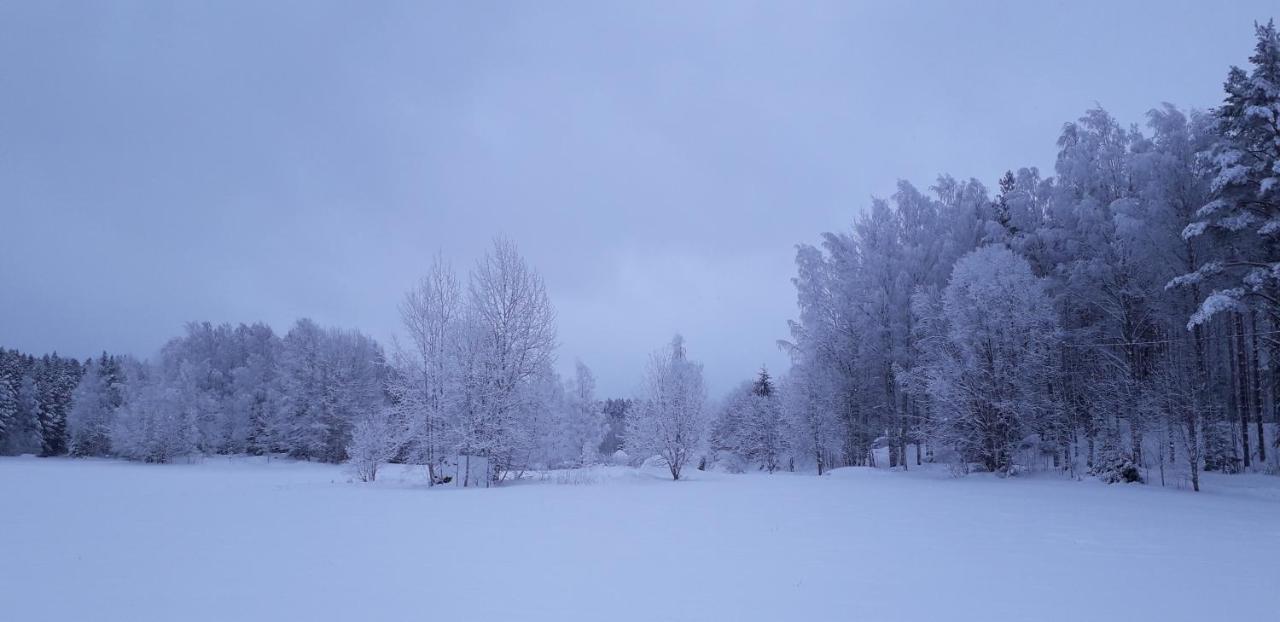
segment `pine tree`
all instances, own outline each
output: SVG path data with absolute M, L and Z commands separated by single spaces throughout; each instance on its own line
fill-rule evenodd
M 998 234 L 988 234 L 985 242 L 1002 242 L 1006 243 L 1018 235 L 1019 231 L 1013 220 L 1012 211 L 1010 200 L 1016 189 L 1016 180 L 1011 170 L 1006 172 L 999 181 L 999 190 L 993 206 L 993 215 L 995 223 L 998 227 Z
M 1202 323 L 1220 311 L 1236 308 L 1247 299 L 1259 301 L 1275 313 L 1280 304 L 1280 226 L 1280 36 L 1272 20 L 1265 25 L 1255 25 L 1256 41 L 1250 72 L 1233 66 L 1224 85 L 1226 99 L 1215 111 L 1219 140 L 1208 152 L 1214 169 L 1210 188 L 1213 198 L 1198 211 L 1199 220 L 1186 227 L 1184 234 L 1188 239 L 1211 232 L 1216 238 L 1217 257 L 1174 283 L 1193 286 L 1212 276 L 1227 275 L 1231 280 L 1228 287 L 1216 289 L 1206 297 L 1191 321 L 1193 325 Z
M 608 457 L 623 449 L 623 442 L 625 435 L 626 425 L 632 402 L 628 399 L 611 398 L 604 400 L 601 410 L 605 421 L 606 430 L 599 446 L 599 454 Z
M 40 394 L 41 411 L 40 416 L 41 432 L 43 443 L 41 455 L 48 456 L 67 454 L 67 417 L 72 405 L 72 397 L 83 373 L 81 363 L 73 358 L 59 358 L 56 353 L 52 355 L 45 355 L 38 364 L 36 378 Z
M 789 451 L 788 438 L 784 433 L 783 427 L 784 423 L 781 402 L 767 370 L 763 366 L 752 386 L 751 407 L 749 411 L 748 428 L 748 457 L 761 468 L 771 473 L 782 467 L 784 457 Z
M 28 374 L 21 377 L 16 393 L 16 412 L 9 428 L 8 440 L 4 447 L 7 454 L 41 453 L 43 446 L 43 439 L 40 420 L 41 407 L 38 388 L 33 377 Z
M 18 396 L 11 375 L 0 370 L 0 442 L 7 445 L 11 435 L 16 427 L 19 408 Z
M 773 472 L 780 468 L 789 452 L 790 438 L 786 433 L 781 400 L 767 370 L 762 367 L 756 379 L 739 387 L 725 402 L 712 425 L 710 436 L 711 449 L 724 455 L 716 458 L 727 461 L 730 469 L 739 470 L 749 467 Z
M 752 389 L 752 393 L 759 397 L 771 397 L 775 394 L 775 389 L 766 367 L 762 366 L 758 374 L 757 379 L 753 382 Z

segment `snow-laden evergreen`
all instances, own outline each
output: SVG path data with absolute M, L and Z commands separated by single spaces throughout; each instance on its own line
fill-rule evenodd
M 737 388 L 724 401 L 711 425 L 710 434 L 711 449 L 718 454 L 717 460 L 728 465 L 731 470 L 738 471 L 757 468 L 771 473 L 793 463 L 790 444 L 791 440 L 783 413 L 783 403 L 778 389 L 765 369 L 761 369 L 756 379 Z

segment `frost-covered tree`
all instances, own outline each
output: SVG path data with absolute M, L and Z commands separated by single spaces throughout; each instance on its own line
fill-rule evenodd
M 826 383 L 831 380 L 827 375 L 795 366 L 781 389 L 783 410 L 789 435 L 788 443 L 792 456 L 802 461 L 811 461 L 819 476 L 839 463 L 843 433 L 841 423 L 831 402 L 834 392 Z
M 49 353 L 40 357 L 0 347 L 0 381 L 6 382 L 6 387 L 0 387 L 0 452 L 13 453 L 36 453 L 43 456 L 59 455 L 66 452 L 66 415 L 71 403 L 71 395 L 80 379 L 80 362 Z
M 398 416 L 406 422 L 410 438 L 403 450 L 405 460 L 427 465 L 430 482 L 440 482 L 445 462 L 459 455 L 485 457 L 496 481 L 536 464 L 547 464 L 555 459 L 558 428 L 565 404 L 564 390 L 552 368 L 555 339 L 555 315 L 541 277 L 520 256 L 513 242 L 497 240 L 492 251 L 485 254 L 470 274 L 465 292 L 449 266 L 438 257 L 426 277 L 407 293 L 399 308 L 409 343 L 394 350 L 386 388 Z
M 513 454 L 517 459 L 511 469 L 516 476 L 528 468 L 547 468 L 579 466 L 580 449 L 574 450 L 572 446 L 574 442 L 567 432 L 572 417 L 571 384 L 562 380 L 549 363 L 523 386 L 517 408 L 513 410 L 509 422 L 513 432 L 507 436 L 513 444 Z
M 918 295 L 914 305 L 918 321 L 936 327 L 937 333 L 929 336 L 927 362 L 922 368 L 925 392 L 933 404 L 937 438 L 956 449 L 963 460 L 979 462 L 989 471 L 1007 472 L 1014 467 L 1014 452 L 1019 442 L 1036 430 L 1051 407 L 1044 388 L 1054 381 L 1053 352 L 1057 337 L 1057 318 L 1042 281 L 1033 275 L 1027 262 L 1004 247 L 986 246 L 970 253 L 957 261 L 950 281 L 939 300 Z
M 177 370 L 158 375 L 141 364 L 133 365 L 125 402 L 117 411 L 110 425 L 110 442 L 114 454 L 132 460 L 153 463 L 166 463 L 198 451 L 200 431 L 198 419 L 208 410 L 208 396 L 199 390 L 199 376 L 204 370 L 189 361 L 183 361 Z
M 499 479 L 526 466 L 535 443 L 536 427 L 528 420 L 531 415 L 541 412 L 537 397 L 544 394 L 538 385 L 547 380 L 556 340 L 555 314 L 541 277 L 525 263 L 514 244 L 505 240 L 497 240 L 493 249 L 479 261 L 470 276 L 465 314 L 459 329 L 459 381 L 462 387 L 454 419 L 460 452 L 487 457 L 495 478 Z
M 17 425 L 19 406 L 18 395 L 11 376 L 7 373 L 0 373 L 0 440 L 8 444 L 10 436 Z
M 186 325 L 186 335 L 171 340 L 162 350 L 157 381 L 182 394 L 190 396 L 189 406 L 197 428 L 196 444 L 200 451 L 209 454 L 234 452 L 236 443 L 233 439 L 237 432 L 244 433 L 242 423 L 232 419 L 229 405 L 231 389 L 230 370 L 234 356 L 231 352 L 231 328 L 230 324 L 214 325 L 208 322 L 198 323 L 193 322 Z
M 351 470 L 360 481 L 369 482 L 375 481 L 380 465 L 393 459 L 400 450 L 407 437 L 407 432 L 403 427 L 404 421 L 390 408 L 368 409 L 358 416 L 353 426 L 347 450 Z
M 1213 258 L 1182 279 L 1179 284 L 1200 283 L 1204 278 L 1227 273 L 1232 277 L 1228 285 L 1210 292 L 1190 321 L 1191 325 L 1199 324 L 1221 311 L 1235 308 L 1246 298 L 1258 299 L 1275 312 L 1280 306 L 1280 247 L 1276 243 L 1280 233 L 1280 36 L 1272 20 L 1264 25 L 1256 25 L 1256 41 L 1250 71 L 1232 66 L 1225 83 L 1226 100 L 1214 111 L 1219 139 L 1208 151 L 1212 164 L 1211 200 L 1197 211 L 1198 220 L 1185 228 L 1184 235 L 1188 239 L 1209 233 L 1219 237 Z
M 750 398 L 750 383 L 743 383 L 735 388 L 716 409 L 709 423 L 707 432 L 709 449 L 715 462 L 733 472 L 742 472 L 748 467 L 744 449 L 744 429 L 748 411 L 751 407 Z
M 864 402 L 863 396 L 875 389 L 868 386 L 869 353 L 860 337 L 866 329 L 868 318 L 858 310 L 859 287 L 854 276 L 857 272 L 857 243 L 847 235 L 826 234 L 821 248 L 800 244 L 797 253 L 797 275 L 794 279 L 800 316 L 790 324 L 792 341 L 787 344 L 793 359 L 792 373 L 798 379 L 810 375 L 816 380 L 810 386 L 821 386 L 825 391 L 825 403 L 839 422 L 840 434 L 839 464 L 866 465 L 872 456 L 871 447 L 878 425 L 874 411 Z
M 890 200 L 874 200 L 869 209 L 855 221 L 852 233 L 824 233 L 822 247 L 803 245 L 798 248 L 796 286 L 801 317 L 791 325 L 792 340 L 784 345 L 792 353 L 794 373 L 813 374 L 820 379 L 810 385 L 828 392 L 823 401 L 834 410 L 841 429 L 840 464 L 875 465 L 874 447 L 881 438 L 888 447 L 889 466 L 907 466 L 907 445 L 920 445 L 919 432 L 930 414 L 903 385 L 919 356 L 912 339 L 913 318 L 907 309 L 914 289 L 942 286 L 956 258 L 974 247 L 989 228 L 983 218 L 996 218 L 983 185 L 973 180 L 962 182 L 943 175 L 928 196 L 904 181 Z
M 410 423 L 413 441 L 409 448 L 412 460 L 426 465 L 431 484 L 437 483 L 442 476 L 441 465 L 453 453 L 454 439 L 449 436 L 449 417 L 456 405 L 460 390 L 457 361 L 459 345 L 458 341 L 463 301 L 460 285 L 452 269 L 438 256 L 428 274 L 406 295 L 400 306 L 401 319 L 409 340 L 408 347 L 397 348 L 393 358 L 395 371 L 390 377 L 390 390 L 399 408 Z
M 180 389 L 200 393 L 203 411 L 196 413 L 199 449 L 205 453 L 268 453 L 279 441 L 273 437 L 280 409 L 280 390 L 276 369 L 281 343 L 269 326 L 260 323 L 251 325 L 212 324 L 208 322 L 191 322 L 186 325 L 185 334 L 168 342 L 162 350 L 157 370 L 165 382 L 190 384 Z
M 280 372 L 284 397 L 285 421 L 283 433 L 288 451 L 293 456 L 310 459 L 324 459 L 330 431 L 329 426 L 333 422 L 332 409 L 328 395 L 331 372 L 327 355 L 325 330 L 309 319 L 299 319 L 282 340 L 281 363 Z
M 632 404 L 631 399 L 609 398 L 604 400 L 601 406 L 602 415 L 605 422 L 605 431 L 599 449 L 600 454 L 607 457 L 611 457 L 617 452 L 623 449 L 623 445 L 628 417 Z
M 41 412 L 40 393 L 35 379 L 28 373 L 20 378 L 14 397 L 14 406 L 13 415 L 8 424 L 7 434 L 0 433 L 0 439 L 5 439 L 0 448 L 4 453 L 13 454 L 40 453 L 43 447 L 43 436 L 40 416 Z M 5 388 L 0 386 L 0 412 L 5 409 L 3 395 Z
M 789 456 L 790 435 L 786 432 L 780 395 L 767 371 L 763 367 L 756 379 L 741 386 L 725 400 L 710 428 L 710 443 L 713 450 L 726 454 L 732 468 L 752 467 L 772 472 L 784 466 Z
M 283 435 L 288 452 L 297 457 L 335 463 L 345 461 L 352 427 L 356 419 L 384 406 L 385 359 L 376 342 L 359 332 L 321 328 L 310 319 L 298 320 L 282 341 L 280 374 L 283 391 Z
M 60 455 L 67 452 L 67 417 L 72 405 L 72 397 L 83 372 L 80 362 L 73 358 L 58 357 L 57 353 L 41 357 L 34 373 L 39 391 L 41 408 L 40 417 L 42 444 L 41 455 L 47 456 Z
M 674 480 L 678 480 L 684 467 L 701 445 L 706 424 L 703 412 L 706 394 L 703 382 L 702 365 L 687 358 L 683 337 L 676 335 L 668 347 L 651 354 L 635 412 L 629 419 L 626 440 L 627 451 L 636 457 L 657 455 L 663 460 Z
M 111 452 L 110 431 L 115 412 L 123 403 L 123 381 L 119 360 L 104 353 L 100 358 L 87 364 L 83 375 L 72 396 L 72 406 L 67 416 L 68 449 L 72 456 L 106 456 Z
M 763 469 L 772 472 L 783 467 L 790 452 L 789 437 L 785 432 L 781 396 L 771 377 L 763 367 L 751 387 L 750 395 L 751 407 L 747 421 L 746 438 L 746 456 Z
M 324 460 L 335 462 L 345 459 L 345 448 L 349 440 L 350 431 L 355 421 L 371 416 L 384 408 L 386 401 L 385 391 L 386 363 L 382 349 L 376 342 L 359 331 L 351 330 L 330 330 L 327 341 L 328 367 L 331 373 L 326 400 L 332 409 L 327 425 L 329 433 L 325 446 Z
M 575 376 L 565 392 L 566 396 L 559 436 L 563 445 L 565 454 L 571 466 L 581 466 L 595 463 L 599 457 L 599 450 L 606 428 L 602 406 L 595 396 L 596 380 L 590 369 L 581 360 L 575 363 Z
M 284 397 L 279 374 L 279 364 L 282 348 L 281 341 L 268 325 L 263 324 L 243 325 L 236 327 L 235 336 L 241 347 L 242 355 L 231 370 L 231 389 L 228 407 L 232 445 L 250 454 L 261 455 L 286 450 L 285 441 Z

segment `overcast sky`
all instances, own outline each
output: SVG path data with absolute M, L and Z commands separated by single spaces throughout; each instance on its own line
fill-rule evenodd
M 1277 8 L 1273 2 L 1169 3 L 774 2 L 489 3 L 0 2 L 0 346 L 84 356 L 102 350 L 151 355 L 188 320 L 268 322 L 282 334 L 296 317 L 365 330 L 386 344 L 398 330 L 397 302 L 439 251 L 464 273 L 497 235 L 512 238 L 545 278 L 559 315 L 561 369 L 580 358 L 596 371 L 603 395 L 626 395 L 637 385 L 646 355 L 679 330 L 705 367 L 712 393 L 721 393 L 765 363 L 781 371 L 786 362 L 775 346 L 794 314 L 793 245 L 848 226 L 873 195 L 888 195 L 899 177 L 926 188 L 941 171 L 993 184 L 1004 169 L 1033 164 L 1051 172 L 1059 127 L 1098 102 L 1127 124 L 1161 101 L 1202 108 L 1217 104 L 1228 65 L 1244 63 L 1252 46 L 1252 22 Z

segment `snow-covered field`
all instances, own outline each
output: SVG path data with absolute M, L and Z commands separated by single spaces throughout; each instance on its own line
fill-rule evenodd
M 0 596 L 5 620 L 701 620 L 1003 620 L 1140 621 L 1273 620 L 1280 611 L 1280 478 L 1263 476 L 1209 477 L 1203 494 L 1149 486 L 1114 486 L 1041 477 L 1002 481 L 981 475 L 954 480 L 941 471 L 901 473 L 846 468 L 828 476 L 692 474 L 679 484 L 626 468 L 604 468 L 490 489 L 428 489 L 401 467 L 388 467 L 379 484 L 353 484 L 341 467 L 244 458 L 162 466 L 91 460 L 0 458 Z

